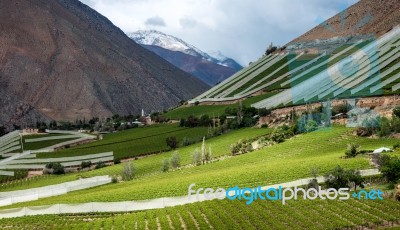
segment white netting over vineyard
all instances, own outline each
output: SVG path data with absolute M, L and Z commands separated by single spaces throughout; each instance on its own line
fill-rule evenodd
M 175 206 L 204 201 L 207 200 L 204 194 L 196 195 L 195 194 L 189 197 L 187 196 L 159 198 L 151 200 L 135 201 L 111 202 L 95 202 L 76 204 L 58 204 L 42 206 L 28 207 L 3 210 L 0 210 L 0 219 L 33 215 L 55 214 L 78 213 L 107 212 L 123 212 L 145 210 L 162 208 Z M 281 184 L 265 186 L 261 188 L 265 190 L 269 188 L 275 188 L 279 186 L 283 187 L 290 187 L 307 185 L 312 178 L 305 178 Z M 363 176 L 370 176 L 379 174 L 378 169 L 370 169 L 368 170 L 360 170 L 360 174 Z M 319 177 L 316 179 L 320 182 L 324 181 L 324 177 Z M 215 197 L 215 194 L 211 194 L 212 197 Z
M 71 191 L 81 190 L 106 184 L 111 182 L 111 178 L 108 176 L 96 176 L 98 177 L 87 178 L 55 185 L 48 186 L 30 189 L 13 191 L 7 192 L 0 192 L 0 206 L 4 206 L 9 205 L 16 203 L 28 201 L 36 200 L 40 198 L 48 197 L 65 194 Z

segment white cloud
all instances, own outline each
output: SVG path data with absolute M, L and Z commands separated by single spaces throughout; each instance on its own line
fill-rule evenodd
M 158 16 L 156 16 L 154 17 L 149 18 L 145 21 L 145 25 L 148 26 L 165 27 L 166 27 L 166 23 L 165 23 L 164 19 Z
M 227 56 L 232 57 L 242 64 L 245 65 L 261 56 L 270 42 L 279 45 L 283 45 L 317 25 L 320 20 L 329 18 L 347 6 L 353 4 L 358 0 L 305 0 L 301 1 L 281 0 L 249 0 L 245 1 L 239 0 L 80 0 L 107 17 L 116 25 L 127 33 L 142 29 L 158 29 L 163 32 L 180 38 L 193 45 L 207 52 L 219 50 Z

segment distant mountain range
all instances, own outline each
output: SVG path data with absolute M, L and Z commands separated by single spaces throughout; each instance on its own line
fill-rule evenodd
M 95 117 L 109 117 L 115 114 L 125 115 L 140 114 L 141 110 L 149 111 L 158 111 L 172 107 L 205 91 L 209 86 L 132 41 L 126 34 L 99 13 L 77 0 L 60 0 L 44 1 L 21 0 L 17 1 L 0 1 L 1 32 L 0 39 L 0 125 L 12 126 L 14 124 L 25 126 L 35 125 L 36 121 L 47 121 L 51 120 L 66 121 Z
M 129 33 L 128 36 L 141 45 L 150 50 L 179 68 L 193 75 L 209 85 L 213 85 L 229 77 L 242 68 L 242 66 L 232 59 L 225 56 L 220 52 L 215 52 L 211 54 L 202 51 L 194 46 L 187 43 L 181 39 L 153 30 L 143 30 L 132 33 Z

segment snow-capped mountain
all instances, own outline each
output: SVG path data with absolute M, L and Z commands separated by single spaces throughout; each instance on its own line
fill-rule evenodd
M 159 31 L 153 30 L 140 30 L 127 35 L 137 43 L 142 45 L 151 46 L 157 46 L 168 50 L 181 52 L 192 56 L 197 57 L 213 62 L 213 63 L 231 68 L 237 71 L 243 67 L 236 62 L 236 61 L 223 55 L 220 51 L 214 52 L 211 55 L 207 53 L 202 51 L 194 46 L 187 43 L 181 39 L 175 37 L 171 35 L 168 35 Z

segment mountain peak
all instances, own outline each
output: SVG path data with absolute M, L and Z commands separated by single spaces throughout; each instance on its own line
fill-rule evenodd
M 242 67 L 232 59 L 227 57 L 223 55 L 220 51 L 214 52 L 211 55 L 184 41 L 174 36 L 166 34 L 162 32 L 155 30 L 140 30 L 135 32 L 126 34 L 131 38 L 137 43 L 142 45 L 153 46 L 157 46 L 168 50 L 181 52 L 186 54 L 204 59 L 215 63 L 216 64 L 228 67 L 237 70 L 241 69 Z M 225 61 L 230 60 L 229 63 Z

